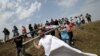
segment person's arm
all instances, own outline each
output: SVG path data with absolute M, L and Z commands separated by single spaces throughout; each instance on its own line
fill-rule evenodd
M 60 32 L 64 31 L 62 30 L 64 29 L 60 29 Z
M 41 48 L 41 44 L 36 44 L 35 40 L 33 43 L 35 47 L 35 48 L 40 49 Z

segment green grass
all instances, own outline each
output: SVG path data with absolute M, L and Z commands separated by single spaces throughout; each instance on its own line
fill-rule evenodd
M 98 54 L 98 56 L 100 56 L 100 21 L 96 21 L 96 22 L 86 24 L 80 27 L 82 28 L 79 30 L 75 28 L 73 30 L 74 35 L 74 39 L 76 39 L 75 42 L 75 47 L 83 51 L 84 52 L 86 52 Z M 7 42 L 9 43 L 0 43 L 0 56 L 15 56 L 15 46 L 14 48 L 15 45 L 11 43 L 13 42 Z M 42 54 L 43 52 L 34 48 L 35 47 L 30 48 L 28 51 L 27 50 L 28 54 L 31 54 L 33 56 L 41 56 L 38 54 Z M 29 46 L 31 45 L 29 44 L 26 46 L 30 47 L 33 45 Z

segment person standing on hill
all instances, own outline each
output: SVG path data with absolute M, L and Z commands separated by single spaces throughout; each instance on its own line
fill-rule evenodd
M 16 46 L 16 56 L 20 56 L 20 53 L 24 54 L 22 55 L 24 56 L 25 53 L 23 47 L 22 42 L 23 44 L 23 35 L 20 36 L 14 39 L 14 42 Z
M 81 19 L 81 23 L 84 24 L 85 24 L 85 20 L 83 15 L 81 13 L 80 17 Z
M 65 19 L 63 18 L 61 19 L 63 23 L 65 23 Z
M 37 34 L 38 28 L 38 24 L 34 24 L 34 34 L 37 35 L 39 34 Z
M 63 26 L 61 26 L 60 35 L 61 33 L 61 40 L 65 41 L 64 42 L 69 44 L 69 37 L 65 27 Z
M 55 25 L 55 23 L 53 19 L 52 18 L 50 24 L 53 25 Z
M 31 24 L 29 24 L 29 28 L 31 36 L 32 37 L 34 37 L 34 32 L 33 28 Z
M 55 19 L 55 25 L 59 25 L 58 21 L 59 20 Z
M 80 17 L 79 16 L 74 18 L 76 18 L 76 24 L 78 28 L 80 28 L 81 22 Z
M 5 42 L 10 39 L 9 38 L 10 33 L 8 29 L 6 28 L 4 28 L 3 32 L 5 36 L 4 39 Z
M 11 31 L 15 34 L 13 35 L 14 37 L 19 35 L 18 30 L 19 29 L 15 26 L 13 26 L 13 30 Z
M 22 26 L 22 33 L 26 38 L 27 36 L 27 32 L 25 26 Z
M 74 25 L 74 20 L 71 16 L 70 19 L 70 25 L 72 28 L 75 24 Z M 67 20 L 66 22 L 68 22 Z
M 51 25 L 55 25 L 55 22 L 52 18 L 50 24 Z M 55 31 L 53 31 L 52 30 L 51 35 L 55 36 Z
M 50 26 L 50 23 L 47 21 L 46 20 L 45 26 Z
M 88 22 L 91 22 L 91 15 L 87 13 L 86 16 Z
M 59 25 L 63 24 L 60 18 L 58 21 Z
M 69 38 L 69 45 L 73 45 L 72 44 L 73 33 L 71 29 L 72 28 L 70 22 L 68 20 L 65 25 L 65 27 L 66 27 Z

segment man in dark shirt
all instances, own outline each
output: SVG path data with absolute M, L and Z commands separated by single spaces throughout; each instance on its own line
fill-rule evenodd
M 87 13 L 86 16 L 88 22 L 91 22 L 91 15 Z
M 8 29 L 6 28 L 4 28 L 3 32 L 5 36 L 4 40 L 5 42 L 10 39 L 9 38 L 10 33 Z
M 50 24 L 47 20 L 45 26 L 50 26 Z
M 18 28 L 15 26 L 13 26 L 13 28 L 12 32 L 14 33 L 13 37 L 15 37 L 19 35 Z
M 55 25 L 55 23 L 53 19 L 52 18 L 50 24 L 53 25 Z
M 55 21 L 55 25 L 59 25 L 57 18 Z
M 38 28 L 38 24 L 34 24 L 34 35 L 38 35 L 37 32 Z
M 29 28 L 31 36 L 32 37 L 34 37 L 34 30 L 31 24 L 29 24 Z
M 16 45 L 16 49 L 17 53 L 16 51 L 17 55 L 17 56 L 21 56 L 20 55 L 21 52 L 24 56 L 24 51 L 22 43 L 23 43 L 23 36 L 22 35 L 18 37 L 19 38 L 14 39 L 14 41 Z

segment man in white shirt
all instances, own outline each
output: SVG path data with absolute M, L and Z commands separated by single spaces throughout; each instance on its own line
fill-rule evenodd
M 38 45 L 37 45 L 35 41 L 34 42 L 34 46 L 38 49 L 39 49 L 43 46 L 45 52 L 45 56 L 98 56 L 96 54 L 86 53 L 83 52 L 70 46 L 64 42 L 57 38 L 51 35 L 47 35 L 43 34 L 45 33 L 45 31 L 41 29 L 40 31 L 39 29 L 39 33 L 38 31 L 40 38 Z M 64 48 L 63 49 L 63 47 L 64 47 Z
M 40 39 L 38 45 L 37 45 L 34 40 L 34 46 L 38 49 L 39 49 L 43 46 L 45 52 L 45 56 L 49 56 L 51 47 L 52 37 L 51 35 L 47 35 L 43 34 L 45 33 L 43 29 L 42 29 L 38 31 L 39 37 L 40 35 Z

